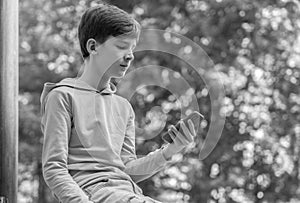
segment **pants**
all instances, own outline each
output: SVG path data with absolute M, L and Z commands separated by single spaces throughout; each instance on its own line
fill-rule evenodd
M 162 202 L 155 200 L 150 197 L 146 196 L 143 195 L 143 191 L 142 190 L 138 185 L 134 185 L 133 183 L 128 180 L 108 178 L 106 178 L 92 185 L 88 186 L 85 188 L 83 188 L 83 191 L 89 196 L 90 200 L 96 203 L 162 203 Z

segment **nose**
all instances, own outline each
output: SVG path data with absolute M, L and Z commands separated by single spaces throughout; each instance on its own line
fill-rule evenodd
M 128 62 L 133 60 L 134 58 L 134 56 L 132 52 L 130 52 L 130 53 L 126 55 L 124 59 L 126 59 L 124 60 Z

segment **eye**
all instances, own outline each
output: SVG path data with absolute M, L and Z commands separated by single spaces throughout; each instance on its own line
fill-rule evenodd
M 125 46 L 126 47 L 122 46 L 117 46 L 118 48 L 124 50 L 128 48 Z
M 121 46 L 123 45 L 116 45 L 117 48 L 123 50 L 130 49 L 130 46 L 126 45 Z M 134 50 L 136 47 L 135 43 L 134 46 L 133 44 L 131 50 Z

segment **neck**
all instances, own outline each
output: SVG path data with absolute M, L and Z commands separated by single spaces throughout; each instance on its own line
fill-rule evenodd
M 85 61 L 82 68 L 83 68 L 83 73 L 77 78 L 79 79 L 90 85 L 92 87 L 100 91 L 104 89 L 109 86 L 110 78 L 108 77 L 102 72 L 99 74 L 97 68 L 87 61 Z M 98 74 L 95 74 L 96 73 Z

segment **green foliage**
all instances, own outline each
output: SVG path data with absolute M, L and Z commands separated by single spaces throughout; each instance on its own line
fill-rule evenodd
M 206 118 L 203 124 L 203 130 L 196 140 L 199 145 L 182 156 L 176 155 L 174 164 L 151 178 L 139 183 L 147 195 L 167 201 L 190 202 L 300 202 L 299 169 L 300 143 L 300 68 L 299 61 L 300 33 L 299 2 L 284 0 L 205 0 L 123 1 L 111 0 L 110 2 L 133 14 L 145 28 L 157 28 L 182 34 L 201 46 L 212 60 L 224 84 L 226 92 L 222 110 L 226 115 L 226 121 L 222 136 L 213 152 L 203 161 L 198 160 L 198 154 L 210 123 L 211 105 L 208 90 L 204 83 L 186 63 L 171 55 L 147 51 L 136 53 L 132 69 L 153 64 L 169 67 L 180 73 L 193 88 L 197 97 L 200 111 Z M 40 182 L 40 188 L 46 187 L 42 181 L 40 166 L 42 135 L 40 130 L 39 97 L 44 83 L 48 81 L 56 82 L 65 77 L 72 77 L 77 74 L 82 61 L 76 36 L 77 24 L 84 9 L 96 2 L 79 0 L 67 1 L 25 0 L 20 2 L 20 151 L 20 202 L 54 202 L 49 191 L 39 188 L 39 193 L 25 190 L 22 184 Z M 175 124 L 180 117 L 180 109 L 169 91 L 157 86 L 148 86 L 137 92 L 130 101 L 136 111 L 137 138 L 145 137 L 146 129 L 156 128 L 150 125 L 162 118 L 169 124 Z M 137 154 L 146 154 L 163 144 L 159 135 L 151 139 L 143 140 L 137 143 Z M 161 117 L 158 109 L 153 107 L 163 105 L 170 107 L 166 117 Z M 141 81 L 135 78 L 123 84 L 125 88 Z M 157 72 L 147 76 L 149 80 L 162 72 Z

